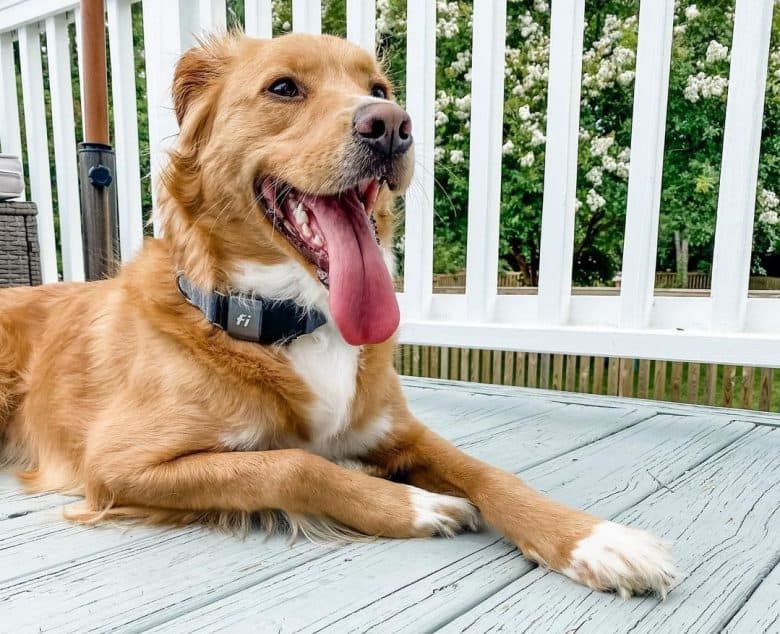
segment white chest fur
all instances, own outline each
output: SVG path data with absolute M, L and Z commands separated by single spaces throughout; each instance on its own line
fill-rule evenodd
M 346 344 L 333 324 L 329 322 L 310 335 L 302 337 L 290 344 L 287 351 L 287 355 L 294 369 L 307 385 L 314 396 L 314 401 L 310 409 L 308 422 L 314 437 L 326 439 L 336 436 L 348 425 L 351 407 L 355 394 L 360 348 Z
M 287 346 L 286 353 L 293 368 L 310 390 L 314 399 L 309 409 L 306 422 L 311 435 L 310 442 L 303 444 L 297 439 L 277 439 L 272 443 L 268 436 L 269 420 L 244 421 L 221 437 L 223 444 L 233 450 L 249 451 L 283 447 L 300 447 L 334 460 L 356 457 L 375 447 L 389 431 L 391 424 L 387 416 L 380 416 L 359 431 L 347 430 L 356 390 L 360 348 L 346 343 L 331 320 L 313 333 L 299 338 Z M 238 266 L 232 281 L 235 288 L 253 289 L 259 294 L 272 299 L 292 299 L 305 306 L 315 306 L 329 315 L 327 293 L 322 285 L 294 262 L 272 266 L 243 262 Z

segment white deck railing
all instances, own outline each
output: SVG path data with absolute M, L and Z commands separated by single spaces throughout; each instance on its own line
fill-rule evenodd
M 634 99 L 633 128 L 621 290 L 619 296 L 572 295 L 572 264 L 584 8 L 584 0 L 552 1 L 546 160 L 538 295 L 499 295 L 496 288 L 498 253 L 506 5 L 502 0 L 474 0 L 472 123 L 466 290 L 461 295 L 432 294 L 434 172 L 433 168 L 436 11 L 434 0 L 408 0 L 408 109 L 415 123 L 418 164 L 416 183 L 406 202 L 405 292 L 398 294 L 403 313 L 402 342 L 591 355 L 656 358 L 780 367 L 780 299 L 747 296 L 759 151 L 773 0 L 737 0 L 710 297 L 654 297 L 654 280 L 674 0 L 644 0 L 641 4 Z M 79 7 L 76 0 L 0 0 L 0 143 L 4 152 L 20 153 L 22 146 L 15 80 L 14 41 L 19 46 L 24 124 L 31 193 L 39 208 L 39 226 L 44 280 L 55 282 L 58 278 L 39 32 L 46 34 L 59 213 L 63 278 L 77 280 L 83 277 L 67 25 Z M 225 0 L 144 0 L 143 5 L 147 92 L 153 176 L 177 131 L 169 91 L 175 58 L 195 41 L 193 33 L 225 26 Z M 108 35 L 113 78 L 114 131 L 117 162 L 122 258 L 131 258 L 142 242 L 141 202 L 130 0 L 107 0 Z M 347 0 L 349 39 L 373 50 L 375 0 Z M 251 36 L 270 36 L 272 0 L 246 0 L 246 30 Z M 320 29 L 320 1 L 293 0 L 293 30 L 316 32 Z

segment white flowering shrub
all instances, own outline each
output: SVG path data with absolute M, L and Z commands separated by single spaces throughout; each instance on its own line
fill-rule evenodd
M 681 264 L 685 268 L 706 270 L 711 266 L 734 16 L 734 0 L 676 0 L 659 235 L 658 270 L 676 269 L 675 236 L 689 247 L 690 261 Z M 609 284 L 621 265 L 632 124 L 632 110 L 636 60 L 638 0 L 606 0 L 586 3 L 577 182 L 574 281 L 581 284 Z M 537 283 L 545 156 L 550 4 L 548 0 L 508 0 L 502 162 L 501 226 L 499 255 L 502 268 L 522 271 L 527 285 Z M 471 100 L 472 1 L 437 0 L 437 68 L 435 118 L 435 272 L 452 272 L 465 268 Z M 768 75 L 755 220 L 753 273 L 780 275 L 780 8 L 775 10 Z M 406 0 L 376 0 L 378 51 L 396 85 L 399 101 L 405 102 L 404 78 L 406 66 Z M 323 33 L 346 34 L 346 0 L 323 0 Z M 290 31 L 291 0 L 273 0 L 275 34 Z M 243 0 L 228 0 L 228 6 L 243 14 Z
M 659 242 L 659 268 L 675 269 L 675 234 L 689 245 L 690 262 L 682 263 L 684 268 L 708 270 L 711 264 L 720 173 L 734 14 L 734 0 L 710 0 L 695 2 L 677 1 L 667 118 L 667 130 Z M 780 10 L 774 13 L 762 135 L 758 193 L 756 202 L 752 273 L 780 275 L 780 230 L 772 213 L 780 186 Z
M 582 109 L 579 153 L 578 212 L 575 251 L 575 278 L 579 283 L 597 283 L 610 280 L 619 266 L 621 230 L 624 215 L 629 155 L 631 100 L 634 77 L 637 23 L 635 2 L 618 2 L 620 12 L 601 11 L 589 17 L 583 62 Z M 502 268 L 523 271 L 527 285 L 536 283 L 538 275 L 540 227 L 544 170 L 549 45 L 550 3 L 539 0 L 509 1 L 508 5 L 505 82 L 503 165 L 502 178 L 500 253 Z M 466 213 L 468 196 L 469 121 L 470 115 L 472 2 L 437 2 L 437 46 L 438 68 L 435 113 L 437 194 L 435 198 L 436 218 L 435 270 L 441 273 L 465 268 Z M 391 11 L 395 0 L 389 0 L 383 5 Z

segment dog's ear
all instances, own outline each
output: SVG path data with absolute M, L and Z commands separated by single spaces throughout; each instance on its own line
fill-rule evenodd
M 185 52 L 179 60 L 176 66 L 172 88 L 173 104 L 179 126 L 181 126 L 185 116 L 195 101 L 209 92 L 217 85 L 229 62 L 235 39 L 234 35 L 219 37 L 211 37 L 200 42 L 198 46 Z

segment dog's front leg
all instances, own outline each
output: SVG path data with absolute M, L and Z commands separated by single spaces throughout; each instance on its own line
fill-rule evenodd
M 303 450 L 292 449 L 254 452 L 192 453 L 164 461 L 140 464 L 136 452 L 106 454 L 101 452 L 90 467 L 91 477 L 87 489 L 87 503 L 98 513 L 109 499 L 112 506 L 120 506 L 193 511 L 256 511 L 274 508 L 289 513 L 330 518 L 367 535 L 402 538 L 454 533 L 466 528 L 477 529 L 478 513 L 470 503 L 460 498 L 443 495 L 347 469 Z
M 401 411 L 396 417 L 391 444 L 374 453 L 370 459 L 381 465 L 389 474 L 426 489 L 467 497 L 478 507 L 487 522 L 516 544 L 526 557 L 597 590 L 615 590 L 623 596 L 654 591 L 664 596 L 678 576 L 667 545 L 646 532 L 601 519 L 558 503 L 527 486 L 517 477 L 467 455 L 420 423 L 409 412 Z

